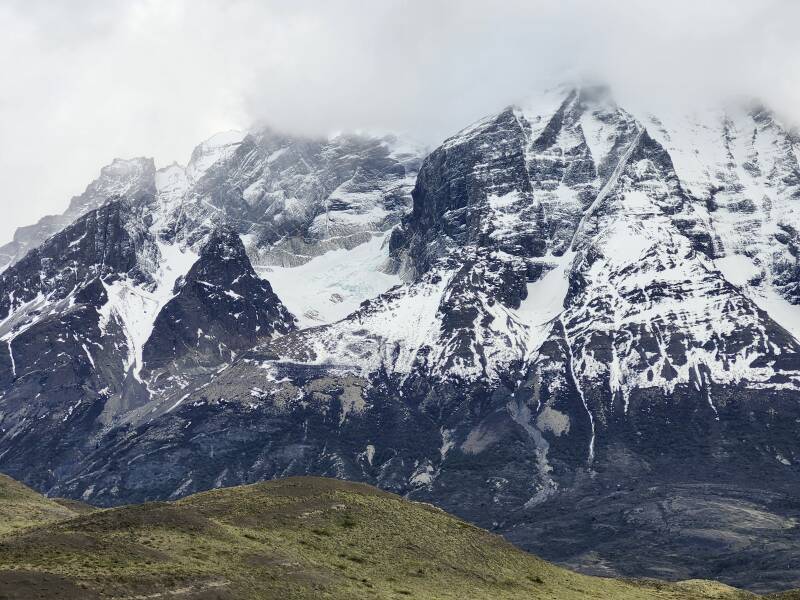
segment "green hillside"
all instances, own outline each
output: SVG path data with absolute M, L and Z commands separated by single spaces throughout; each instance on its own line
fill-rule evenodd
M 48 499 L 20 483 L 0 473 L 0 535 L 7 534 L 24 528 L 64 520 L 80 513 L 76 508 L 80 503 L 62 504 L 58 501 Z
M 14 515 L 0 538 L 0 599 L 58 598 L 193 599 L 383 599 L 605 599 L 651 599 L 752 598 L 756 596 L 710 582 L 665 583 L 620 581 L 579 575 L 522 552 L 499 537 L 465 523 L 431 506 L 410 502 L 368 486 L 322 478 L 294 478 L 260 484 L 205 492 L 174 503 L 154 503 L 79 514 L 3 478 L 0 494 L 0 515 Z M 29 527 L 59 517 L 67 520 Z

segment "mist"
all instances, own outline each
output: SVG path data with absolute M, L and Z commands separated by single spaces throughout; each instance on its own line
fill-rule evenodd
M 64 3 L 0 0 L 0 66 L 5 77 L 0 94 L 0 163 L 5 217 L 0 225 L 0 240 L 9 240 L 15 228 L 62 209 L 113 157 L 153 156 L 158 166 L 187 161 L 193 147 L 214 132 L 265 123 L 289 132 L 321 134 L 344 130 L 397 131 L 431 146 L 480 117 L 561 80 L 589 79 L 610 84 L 619 98 L 654 104 L 691 104 L 728 96 L 758 97 L 789 122 L 800 123 L 800 3 L 790 0 L 680 0 L 667 3 L 636 0 L 484 1 L 465 0 L 295 1 L 136 0 L 132 1 L 80 0 Z

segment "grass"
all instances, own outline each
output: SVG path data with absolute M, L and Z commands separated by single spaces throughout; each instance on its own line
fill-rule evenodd
M 0 473 L 0 535 L 6 534 L 26 528 L 62 520 L 75 516 L 79 512 L 69 505 L 61 504 L 57 501 L 48 499 L 20 483 Z M 76 507 L 80 503 L 74 503 Z
M 368 486 L 321 478 L 292 478 L 278 481 L 202 493 L 174 503 L 154 503 L 93 512 L 10 532 L 0 537 L 0 598 L 81 598 L 282 599 L 464 599 L 609 599 L 622 600 L 647 599 L 758 598 L 714 582 L 684 582 L 677 584 L 596 578 L 576 574 L 518 550 L 501 538 L 463 522 L 431 506 L 410 502 Z M 40 497 L 40 504 L 52 507 L 52 502 Z

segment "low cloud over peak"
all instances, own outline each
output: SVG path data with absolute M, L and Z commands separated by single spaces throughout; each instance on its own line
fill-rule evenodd
M 753 95 L 789 120 L 800 121 L 800 38 L 796 34 L 800 4 L 791 0 L 678 0 L 670 3 L 629 0 L 505 1 L 446 0 L 366 2 L 170 0 L 39 2 L 9 0 L 0 5 L 0 63 L 7 79 L 0 97 L 0 174 L 5 184 L 7 218 L 0 227 L 0 237 L 9 238 L 14 228 L 49 212 L 58 212 L 114 156 L 153 155 L 159 165 L 186 161 L 194 145 L 214 132 L 265 121 L 282 130 L 310 133 L 357 129 L 402 131 L 431 145 L 473 121 L 562 78 L 585 77 L 608 83 L 619 97 L 655 105 L 689 105 L 718 97 Z

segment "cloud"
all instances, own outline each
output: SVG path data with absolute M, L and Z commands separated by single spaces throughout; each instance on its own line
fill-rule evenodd
M 788 118 L 800 122 L 800 37 L 796 35 L 800 3 L 790 0 L 674 0 L 670 3 L 638 0 L 481 1 L 471 0 L 294 1 L 222 0 L 77 0 L 67 3 L 7 0 L 0 5 L 0 68 L 5 80 L 0 96 L 0 164 L 6 217 L 0 227 L 0 238 L 8 238 L 13 229 L 49 212 L 59 211 L 115 156 L 153 155 L 159 164 L 186 160 L 194 144 L 217 131 L 264 122 L 289 131 L 316 133 L 350 129 L 399 130 L 432 144 L 481 116 L 494 111 L 548 83 L 578 74 L 609 82 L 622 94 L 640 101 L 690 104 L 706 97 L 740 94 L 758 96 Z

